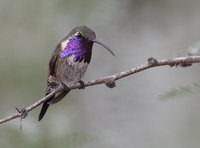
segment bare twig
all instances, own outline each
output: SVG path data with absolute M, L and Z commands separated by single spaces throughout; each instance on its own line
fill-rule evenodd
M 137 73 L 153 67 L 160 66 L 168 65 L 172 67 L 172 66 L 176 66 L 185 67 L 190 66 L 194 63 L 200 63 L 200 56 L 195 56 L 187 55 L 189 56 L 175 58 L 173 59 L 168 59 L 158 60 L 154 58 L 150 57 L 148 60 L 148 62 L 142 65 L 136 67 L 129 70 L 125 71 L 109 76 L 99 79 L 86 82 L 85 83 L 85 87 L 101 84 L 106 84 L 106 86 L 111 88 L 115 87 L 115 81 L 122 78 L 126 77 L 135 73 Z M 49 84 L 50 83 L 56 84 L 54 88 L 50 90 L 45 90 L 50 92 L 49 94 L 33 104 L 26 108 L 24 108 L 20 111 L 19 112 L 4 118 L 0 119 L 0 124 L 14 119 L 19 117 L 21 118 L 25 118 L 29 112 L 37 107 L 46 101 L 54 95 L 59 92 L 64 90 L 63 85 L 60 83 L 56 81 L 51 77 L 49 77 L 48 80 Z M 71 89 L 76 89 L 81 87 L 81 84 L 77 83 L 73 84 L 75 85 L 69 85 L 68 88 Z

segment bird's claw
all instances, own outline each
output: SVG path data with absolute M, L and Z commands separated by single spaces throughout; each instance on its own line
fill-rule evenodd
M 68 86 L 62 82 L 61 81 L 61 85 L 63 86 L 63 91 L 66 92 L 69 90 Z
M 85 83 L 81 80 L 78 81 L 80 85 L 79 89 L 85 89 Z

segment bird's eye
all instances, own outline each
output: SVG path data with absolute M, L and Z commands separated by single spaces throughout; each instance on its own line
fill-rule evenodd
M 83 37 L 81 33 L 80 32 L 77 34 L 77 38 L 81 39 Z

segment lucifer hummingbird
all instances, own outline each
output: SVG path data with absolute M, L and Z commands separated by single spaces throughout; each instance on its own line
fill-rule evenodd
M 96 37 L 95 32 L 90 29 L 86 26 L 77 26 L 58 44 L 53 52 L 49 62 L 48 69 L 48 78 L 51 74 L 51 76 L 55 77 L 55 79 L 65 85 L 73 84 L 77 82 L 81 82 L 83 84 L 82 80 L 81 79 L 86 71 L 91 59 L 93 42 L 99 44 L 109 51 L 114 57 L 114 53 L 111 51 L 112 50 L 99 41 L 96 40 Z M 39 115 L 39 121 L 42 119 L 48 108 L 50 104 L 52 104 L 56 103 L 62 99 L 68 94 L 70 90 L 68 88 L 67 90 L 60 93 L 54 96 L 47 101 L 43 103 L 43 105 L 41 111 Z M 48 93 L 45 94 L 48 95 Z

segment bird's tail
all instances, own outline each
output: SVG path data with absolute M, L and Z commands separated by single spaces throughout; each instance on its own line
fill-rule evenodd
M 47 101 L 43 103 L 42 108 L 40 112 L 38 121 L 40 121 L 42 119 L 46 112 L 49 106 L 48 101 Z
M 45 102 L 43 103 L 42 108 L 40 112 L 38 121 L 40 121 L 42 119 L 46 112 L 49 106 L 49 105 L 54 104 L 58 102 L 62 99 L 68 94 L 70 90 L 66 91 L 68 92 L 64 91 L 66 92 L 62 92 L 56 96 L 54 96 Z

